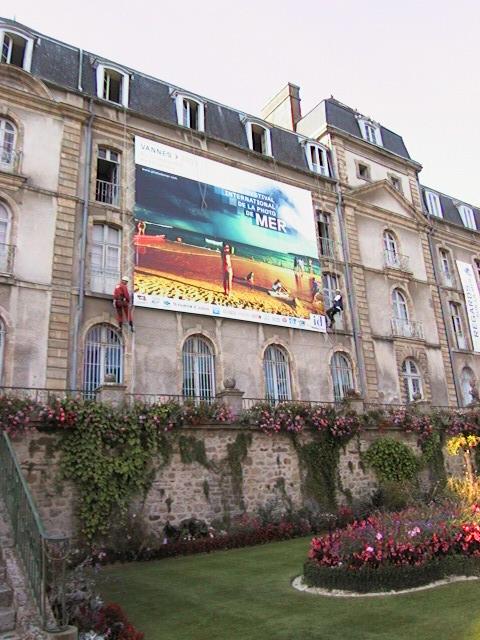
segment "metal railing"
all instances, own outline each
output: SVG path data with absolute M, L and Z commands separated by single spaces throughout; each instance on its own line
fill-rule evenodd
M 8 145 L 2 144 L 4 145 L 0 145 L 0 170 L 7 171 L 13 171 L 16 167 L 20 154 L 13 149 Z
M 283 403 L 292 403 L 304 405 L 308 407 L 324 406 L 325 407 L 333 407 L 338 406 L 342 402 L 324 401 L 319 400 L 315 401 L 304 400 L 284 399 L 262 398 L 242 398 L 242 407 L 244 410 L 248 410 L 258 404 L 267 404 L 273 407 Z
M 43 628 L 49 631 L 61 631 L 66 627 L 65 594 L 65 583 L 66 561 L 69 548 L 69 539 L 61 536 L 50 536 L 45 531 L 34 501 L 20 467 L 8 436 L 4 431 L 0 436 L 0 489 L 12 527 L 15 546 L 22 560 L 31 591 L 41 616 Z M 56 593 L 56 617 L 50 607 L 47 599 L 48 593 Z
M 118 206 L 119 203 L 120 185 L 115 183 L 96 179 L 96 194 L 95 198 L 97 202 L 100 202 L 113 205 L 114 206 Z
M 162 404 L 170 402 L 176 403 L 180 405 L 189 404 L 212 404 L 217 401 L 214 396 L 210 397 L 178 395 L 172 394 L 149 394 L 125 393 L 126 403 L 130 405 L 137 402 L 149 405 L 154 404 Z
M 449 288 L 453 288 L 454 286 L 454 280 L 452 275 L 450 272 L 442 271 L 441 274 L 441 278 L 443 285 Z
M 424 339 L 423 323 L 419 321 L 413 321 L 395 318 L 391 318 L 391 322 L 392 336 L 399 336 L 409 338 L 413 338 Z
M 463 350 L 467 349 L 467 342 L 465 334 L 461 331 L 455 331 L 455 338 L 456 344 L 458 349 L 462 349 Z
M 409 257 L 405 255 L 397 253 L 396 251 L 388 250 L 384 249 L 384 267 L 398 269 L 404 271 L 409 271 Z
M 6 395 L 21 399 L 23 399 L 46 404 L 55 399 L 74 398 L 83 398 L 85 393 L 83 390 L 50 389 L 48 388 L 13 387 L 1 386 L 0 389 L 0 395 Z

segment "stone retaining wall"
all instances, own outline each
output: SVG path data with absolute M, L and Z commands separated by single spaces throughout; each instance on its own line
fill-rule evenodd
M 211 464 L 208 469 L 197 462 L 183 463 L 177 446 L 169 465 L 157 470 L 154 481 L 145 500 L 137 503 L 136 508 L 153 532 L 160 535 L 167 520 L 175 524 L 186 518 L 195 517 L 209 522 L 228 513 L 232 515 L 268 506 L 284 507 L 289 504 L 298 509 L 305 504 L 301 486 L 306 470 L 300 466 L 297 453 L 288 435 L 280 434 L 269 436 L 257 430 L 235 425 L 204 425 L 181 429 L 181 434 L 204 440 L 207 458 Z M 14 443 L 16 453 L 39 509 L 42 518 L 49 533 L 75 536 L 77 525 L 75 514 L 75 491 L 73 485 L 59 479 L 59 452 L 55 450 L 58 435 L 35 432 Z M 355 500 L 363 500 L 371 496 L 377 486 L 375 476 L 361 464 L 360 455 L 379 434 L 373 430 L 362 433 L 361 438 L 354 438 L 341 453 L 339 474 L 344 493 L 338 493 L 339 503 L 346 502 L 345 494 L 350 493 Z M 242 466 L 243 478 L 238 487 L 228 461 L 227 447 L 234 442 L 238 433 L 251 433 L 252 441 Z M 417 451 L 415 436 L 391 429 L 388 435 L 405 441 Z M 451 472 L 457 473 L 461 468 L 460 461 L 444 456 Z M 428 472 L 422 472 L 420 480 L 424 486 L 429 484 Z M 299 438 L 300 443 L 306 443 L 311 437 L 306 431 Z

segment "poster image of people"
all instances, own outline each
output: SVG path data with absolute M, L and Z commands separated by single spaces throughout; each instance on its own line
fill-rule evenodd
M 326 325 L 312 201 L 310 192 L 137 136 L 135 143 L 136 187 L 134 304 L 139 306 L 201 314 L 324 332 Z

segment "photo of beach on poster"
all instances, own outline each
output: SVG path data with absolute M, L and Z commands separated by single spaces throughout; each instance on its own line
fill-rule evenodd
M 135 305 L 287 326 L 325 332 L 324 306 L 311 192 L 137 136 L 135 142 L 136 187 L 135 192 Z

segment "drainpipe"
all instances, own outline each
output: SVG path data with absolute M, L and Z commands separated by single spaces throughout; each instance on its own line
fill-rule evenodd
M 83 196 L 82 221 L 80 243 L 79 267 L 78 272 L 79 291 L 77 304 L 74 321 L 71 358 L 70 379 L 70 389 L 77 390 L 77 376 L 79 332 L 83 316 L 85 293 L 85 267 L 86 257 L 88 217 L 89 211 L 90 186 L 92 148 L 92 125 L 94 117 L 93 110 L 93 101 L 90 97 L 89 104 L 89 114 L 85 130 L 85 154 Z
M 353 336 L 356 356 L 358 365 L 360 388 L 362 396 L 366 401 L 367 397 L 367 386 L 364 357 L 361 341 L 360 329 L 357 311 L 356 301 L 351 272 L 349 247 L 343 210 L 343 198 L 338 178 L 335 169 L 335 162 L 332 162 L 332 171 L 334 179 L 336 180 L 335 184 L 337 199 L 336 210 L 339 223 L 340 233 L 343 250 L 345 267 L 345 282 L 349 307 L 351 312 Z
M 449 357 L 453 378 L 456 397 L 458 406 L 461 407 L 461 393 L 455 371 L 452 353 L 452 343 L 450 334 L 448 328 L 448 319 L 446 318 L 441 290 L 436 257 L 433 241 L 434 226 L 431 215 L 427 208 L 427 219 L 429 224 L 427 232 L 427 236 L 432 263 L 436 289 L 439 297 L 442 320 L 445 330 Z M 419 181 L 417 175 L 417 186 L 419 190 L 420 199 L 422 197 L 422 193 Z
M 77 83 L 77 89 L 81 92 L 83 92 L 82 81 L 83 60 L 83 49 L 79 48 L 79 67 Z

